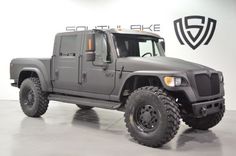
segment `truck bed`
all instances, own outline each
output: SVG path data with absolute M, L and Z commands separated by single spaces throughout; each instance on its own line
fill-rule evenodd
M 51 86 L 51 81 L 50 83 L 51 77 L 51 58 L 16 58 L 12 60 L 10 64 L 10 79 L 12 79 L 15 81 L 15 85 L 19 87 L 18 81 L 19 83 L 18 77 L 20 77 L 19 74 L 23 71 L 27 72 L 28 70 L 33 71 L 37 73 L 39 78 L 45 81 L 46 84 L 45 85 Z

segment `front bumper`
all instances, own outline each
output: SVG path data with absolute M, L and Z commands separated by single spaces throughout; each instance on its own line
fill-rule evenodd
M 218 99 L 209 101 L 196 103 L 192 104 L 192 108 L 194 117 L 199 118 L 212 114 L 216 113 L 225 109 L 225 102 L 224 98 L 222 98 Z

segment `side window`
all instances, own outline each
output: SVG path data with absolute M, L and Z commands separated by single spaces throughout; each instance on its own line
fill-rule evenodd
M 77 48 L 78 48 L 77 41 L 77 35 L 65 35 L 67 36 L 62 36 L 61 39 L 59 54 L 61 56 L 75 56 L 78 51 Z
M 98 63 L 103 62 L 110 61 L 109 51 L 107 43 L 106 35 L 103 33 L 97 32 L 95 35 L 95 42 L 96 52 L 95 50 L 96 55 L 95 62 L 100 62 Z

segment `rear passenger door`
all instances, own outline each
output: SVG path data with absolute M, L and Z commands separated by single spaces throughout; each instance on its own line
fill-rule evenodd
M 82 50 L 81 49 L 81 45 L 83 45 L 83 37 L 84 33 L 82 32 L 75 32 L 73 33 L 68 33 L 60 35 L 55 39 L 58 41 L 54 41 L 59 45 L 55 45 L 57 51 L 55 53 L 54 51 L 53 62 L 53 79 L 54 90 L 58 92 L 64 92 L 68 93 L 68 90 L 73 91 L 78 91 L 80 87 L 79 88 L 80 82 L 80 73 L 81 71 L 79 66 L 81 63 L 81 54 Z

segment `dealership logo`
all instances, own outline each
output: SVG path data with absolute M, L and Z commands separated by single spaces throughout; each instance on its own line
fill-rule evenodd
M 207 18 L 203 16 L 199 16 L 195 15 L 196 16 L 187 16 L 183 18 L 180 18 L 174 21 L 174 27 L 176 35 L 181 45 L 187 44 L 188 45 L 194 50 L 200 46 L 202 44 L 207 45 L 210 41 L 212 38 L 215 31 L 217 21 L 216 20 L 211 18 Z
M 156 32 L 160 32 L 160 24 L 133 24 L 129 25 L 98 25 L 92 26 L 84 25 L 70 26 L 66 26 L 66 31 L 81 31 L 95 29 L 106 29 L 115 28 L 120 29 L 127 28 L 132 30 L 143 31 Z

